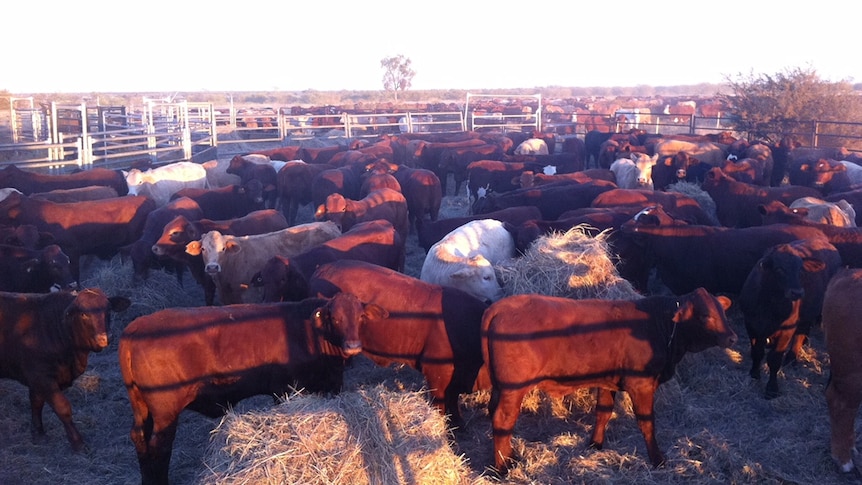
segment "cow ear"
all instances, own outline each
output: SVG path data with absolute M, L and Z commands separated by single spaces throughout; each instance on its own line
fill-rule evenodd
M 233 253 L 237 253 L 241 251 L 241 246 L 234 241 L 228 241 L 225 245 L 225 252 L 233 254 Z
M 326 210 L 324 205 L 322 203 L 316 210 L 314 215 L 315 219 L 320 220 L 322 220 L 326 214 Z
M 130 299 L 125 297 L 120 296 L 108 297 L 111 310 L 115 312 L 120 312 L 124 311 L 130 307 L 131 303 Z
M 201 253 L 201 243 L 198 239 L 187 244 L 185 252 L 190 255 L 195 256 L 199 256 Z
M 364 305 L 364 311 L 367 318 L 374 320 L 380 320 L 388 318 L 389 312 L 385 309 L 373 303 L 369 303 Z
M 822 272 L 826 270 L 826 264 L 822 260 L 811 258 L 803 258 L 803 268 L 805 272 L 811 273 L 815 273 Z
M 729 298 L 725 296 L 716 296 L 716 298 L 725 311 L 726 311 L 730 308 L 732 304 L 732 300 Z

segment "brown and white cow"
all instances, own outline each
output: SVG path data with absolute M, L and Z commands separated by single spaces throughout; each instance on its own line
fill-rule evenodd
M 212 231 L 204 234 L 199 241 L 193 241 L 187 245 L 186 252 L 192 256 L 203 255 L 204 271 L 213 278 L 222 305 L 261 302 L 261 289 L 248 286 L 254 274 L 262 268 L 268 259 L 275 255 L 294 256 L 303 252 L 316 245 L 339 236 L 342 232 L 332 221 L 303 224 L 268 233 L 245 236 L 225 235 L 218 231 Z
M 362 351 L 359 329 L 370 319 L 386 318 L 386 311 L 375 305 L 365 305 L 353 295 L 341 294 L 328 299 L 307 299 L 300 302 L 236 305 L 216 307 L 166 309 L 137 318 L 128 325 L 121 336 L 118 351 L 120 369 L 132 409 L 133 423 L 130 435 L 137 452 L 143 484 L 167 484 L 170 459 L 179 416 L 183 410 L 189 409 L 211 417 L 218 417 L 231 405 L 251 396 L 263 394 L 281 394 L 300 388 L 313 392 L 338 393 L 342 388 L 344 360 Z
M 402 236 L 405 241 L 409 234 L 409 225 L 407 201 L 402 193 L 387 187 L 370 193 L 362 199 L 354 200 L 337 193 L 329 195 L 324 203 L 318 207 L 315 213 L 315 219 L 320 220 L 331 221 L 343 231 L 347 231 L 356 223 L 379 219 L 388 220 Z
M 93 288 L 77 292 L 64 291 L 38 294 L 0 292 L 0 378 L 14 379 L 29 388 L 31 411 L 31 432 L 34 438 L 45 434 L 42 416 L 44 404 L 48 403 L 63 424 L 68 439 L 73 449 L 80 452 L 84 447 L 84 441 L 72 420 L 71 405 L 63 393 L 86 369 L 89 352 L 101 352 L 108 344 L 109 311 L 124 311 L 131 303 L 124 297 L 108 297 L 99 289 Z
M 830 358 L 830 376 L 826 391 L 826 398 L 829 415 L 831 440 L 831 455 L 841 471 L 847 473 L 854 470 L 854 456 L 857 452 L 856 447 L 856 416 L 862 400 L 862 368 L 859 364 L 862 359 L 862 321 L 859 317 L 860 311 L 860 295 L 862 295 L 862 269 L 846 269 L 838 272 L 829 283 L 824 296 L 822 322 L 826 343 L 826 349 Z
M 530 390 L 536 387 L 554 393 L 563 393 L 582 387 L 597 387 L 596 422 L 590 445 L 599 449 L 603 447 L 606 428 L 612 414 L 616 392 L 625 391 L 630 395 L 652 466 L 660 466 L 665 459 L 656 441 L 654 419 L 654 395 L 659 385 L 673 377 L 676 366 L 687 352 L 698 352 L 714 346 L 728 348 L 736 342 L 736 334 L 729 328 L 725 312 L 730 306 L 729 298 L 713 296 L 700 287 L 691 293 L 677 297 L 654 296 L 634 301 L 578 300 L 540 295 L 513 295 L 492 304 L 484 314 L 482 321 L 482 351 L 490 376 L 492 388 L 489 410 L 492 418 L 495 468 L 502 472 L 506 471 L 513 458 L 511 439 L 523 399 Z

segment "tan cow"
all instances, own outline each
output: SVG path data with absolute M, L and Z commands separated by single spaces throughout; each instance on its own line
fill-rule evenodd
M 262 301 L 262 290 L 248 286 L 252 276 L 261 269 L 270 258 L 276 255 L 290 257 L 297 255 L 316 245 L 342 235 L 337 225 L 330 221 L 302 224 L 281 230 L 258 235 L 240 236 L 225 235 L 217 231 L 206 232 L 199 241 L 193 241 L 187 245 L 186 252 L 192 256 L 203 255 L 205 271 L 214 279 L 221 304 L 254 303 Z

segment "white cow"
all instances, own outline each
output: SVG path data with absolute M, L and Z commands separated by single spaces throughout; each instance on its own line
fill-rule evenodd
M 269 259 L 276 255 L 287 257 L 295 256 L 319 244 L 339 236 L 341 232 L 333 222 L 327 221 L 296 225 L 286 229 L 257 235 L 243 236 L 226 235 L 216 231 L 206 232 L 199 241 L 189 242 L 185 251 L 192 256 L 202 255 L 206 272 L 213 278 L 218 292 L 220 301 L 223 305 L 239 303 L 257 303 L 262 301 L 262 290 L 249 285 L 254 274 L 260 270 Z
M 788 207 L 805 216 L 805 218 L 815 222 L 843 227 L 856 227 L 856 213 L 854 208 L 845 200 L 841 200 L 835 203 L 826 201 L 815 197 L 805 197 L 793 201 Z
M 226 171 L 229 165 L 229 159 L 220 160 L 216 159 L 205 162 L 201 164 L 206 171 L 207 177 L 207 183 L 210 188 L 216 188 L 225 187 L 231 185 L 242 185 L 242 180 L 238 175 L 232 174 L 228 174 Z
M 7 188 L 0 188 L 0 201 L 3 201 L 13 193 L 22 194 L 22 192 L 15 188 L 9 187 Z
M 609 168 L 615 174 L 616 183 L 619 188 L 630 189 L 648 189 L 652 190 L 654 187 L 651 176 L 652 169 L 655 164 L 657 157 L 650 157 L 644 154 L 636 153 L 632 153 L 633 159 L 625 158 L 621 158 L 614 161 Z
M 846 168 L 847 176 L 850 180 L 850 184 L 853 185 L 862 184 L 862 166 L 853 162 L 844 160 L 838 162 Z
M 546 142 L 539 138 L 531 138 L 522 142 L 515 148 L 514 153 L 516 155 L 546 155 L 550 153 Z
M 153 199 L 160 208 L 169 202 L 171 195 L 184 188 L 209 188 L 206 169 L 200 164 L 192 162 L 177 162 L 144 171 L 133 169 L 124 173 L 129 190 L 129 195 L 144 195 Z
M 433 245 L 428 252 L 421 270 L 420 279 L 427 282 L 458 288 L 483 300 L 495 301 L 505 296 L 503 290 L 497 281 L 493 266 L 515 255 L 515 241 L 502 222 L 492 219 L 483 219 L 469 222 L 448 233 L 445 237 Z

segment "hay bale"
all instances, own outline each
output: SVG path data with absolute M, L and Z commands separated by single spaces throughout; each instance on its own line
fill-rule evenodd
M 558 232 L 538 238 L 523 256 L 508 261 L 496 267 L 506 295 L 523 294 L 538 294 L 583 299 L 593 298 L 619 300 L 637 299 L 642 297 L 628 281 L 618 275 L 606 240 L 607 230 L 592 238 L 585 233 L 586 226 L 579 225 L 562 234 Z
M 718 225 L 716 206 L 715 202 L 707 192 L 703 190 L 699 184 L 682 181 L 668 185 L 667 191 L 680 193 L 694 199 L 707 214 L 711 216 L 716 225 Z
M 425 394 L 417 392 L 391 392 L 380 386 L 349 391 L 330 398 L 314 395 L 295 394 L 274 408 L 238 414 L 229 411 L 214 431 L 204 461 L 207 469 L 198 479 L 201 484 L 275 483 L 366 484 L 393 483 L 454 484 L 472 483 L 464 457 L 453 454 L 447 439 L 448 431 L 444 417 L 430 406 Z

